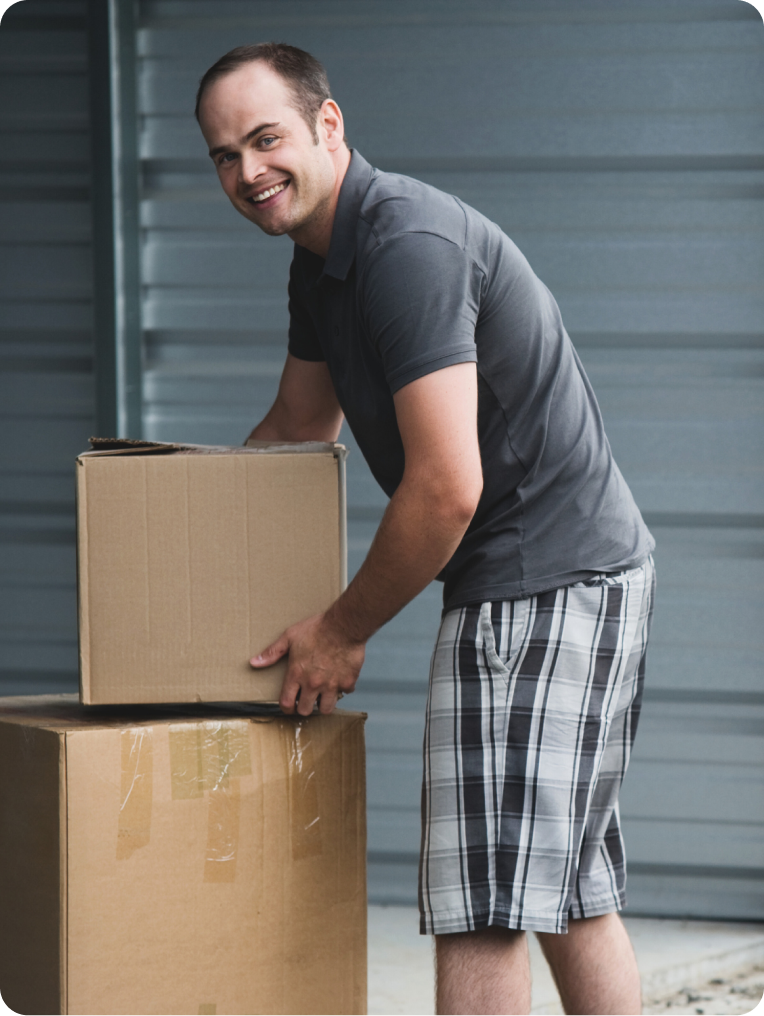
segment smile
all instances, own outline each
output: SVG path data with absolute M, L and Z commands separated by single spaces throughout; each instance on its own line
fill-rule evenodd
M 256 194 L 246 199 L 248 202 L 254 204 L 260 204 L 266 201 L 270 198 L 283 191 L 288 185 L 290 181 L 284 181 L 284 182 Z

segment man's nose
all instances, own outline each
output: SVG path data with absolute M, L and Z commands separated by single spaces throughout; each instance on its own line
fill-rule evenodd
M 266 172 L 267 168 L 264 164 L 260 154 L 252 150 L 245 150 L 242 154 L 240 162 L 240 178 L 242 183 L 249 185 L 253 183 Z

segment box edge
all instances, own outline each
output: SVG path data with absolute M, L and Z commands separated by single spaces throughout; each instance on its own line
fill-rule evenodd
M 86 510 L 87 503 L 86 490 L 86 464 L 81 455 L 77 460 L 75 485 L 77 542 L 76 570 L 78 632 L 79 694 L 81 703 L 90 705 L 90 636 L 89 613 L 89 584 L 88 532 Z

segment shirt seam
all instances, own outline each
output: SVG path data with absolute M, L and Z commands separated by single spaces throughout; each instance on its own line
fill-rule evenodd
M 359 213 L 359 218 L 368 225 L 377 243 L 377 249 L 396 238 L 408 235 L 424 235 L 433 236 L 457 248 L 465 254 L 472 266 L 478 270 L 484 283 L 487 277 L 483 268 L 472 254 L 466 248 L 466 244 L 460 244 L 446 236 L 434 230 L 418 229 L 408 229 L 400 230 L 385 239 L 380 239 L 373 223 Z M 364 284 L 369 259 L 365 258 L 359 279 Z
M 471 265 L 479 272 L 482 280 L 481 293 L 486 281 L 487 276 L 483 269 L 473 256 L 461 245 L 437 232 L 430 230 L 400 230 L 384 240 L 380 240 L 373 224 L 359 213 L 358 218 L 368 225 L 377 243 L 376 251 L 394 238 L 407 235 L 425 235 L 434 236 L 457 248 L 464 253 L 469 260 Z M 365 258 L 357 277 L 356 294 L 360 297 L 366 284 L 366 279 L 368 268 L 368 258 Z M 379 355 L 379 351 L 376 342 L 369 338 L 372 349 Z M 361 312 L 359 319 L 365 327 L 365 315 Z M 388 383 L 395 379 L 390 377 Z
M 500 407 L 505 426 L 505 430 L 509 447 L 522 467 L 525 473 L 524 480 L 529 474 L 530 470 L 525 461 L 520 455 L 514 446 L 510 433 L 510 427 L 505 406 L 498 396 L 484 372 L 480 371 L 478 362 L 478 369 L 483 382 L 490 391 L 496 403 Z M 525 582 L 525 556 L 524 552 L 525 540 L 525 505 L 520 482 L 517 486 L 517 495 L 521 507 L 519 540 L 517 545 L 520 559 L 520 586 L 523 587 Z
M 424 360 L 419 360 L 398 370 L 388 378 L 388 383 L 394 382 L 401 376 L 426 365 L 467 352 L 472 353 L 476 355 L 476 348 L 474 342 L 470 345 L 464 345 L 444 353 L 440 353 L 437 355 Z

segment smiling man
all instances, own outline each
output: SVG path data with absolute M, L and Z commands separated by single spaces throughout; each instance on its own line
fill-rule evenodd
M 371 470 L 391 499 L 365 562 L 347 589 L 327 611 L 293 626 L 251 664 L 262 668 L 289 654 L 280 703 L 287 713 L 331 712 L 339 696 L 355 689 L 369 637 L 435 578 L 444 582 L 444 615 L 433 658 L 426 723 L 420 904 L 422 932 L 436 935 L 439 1013 L 527 1013 L 531 1005 L 526 930 L 537 932 L 569 1013 L 639 1013 L 639 978 L 628 937 L 617 914 L 625 899 L 625 866 L 617 802 L 638 719 L 653 592 L 652 539 L 613 459 L 594 395 L 549 292 L 502 230 L 458 199 L 405 176 L 381 173 L 346 145 L 342 118 L 320 63 L 299 48 L 269 43 L 232 50 L 211 67 L 200 82 L 196 113 L 224 191 L 239 213 L 270 235 L 288 235 L 296 243 L 289 281 L 290 341 L 277 398 L 252 438 L 335 441 L 345 417 Z

